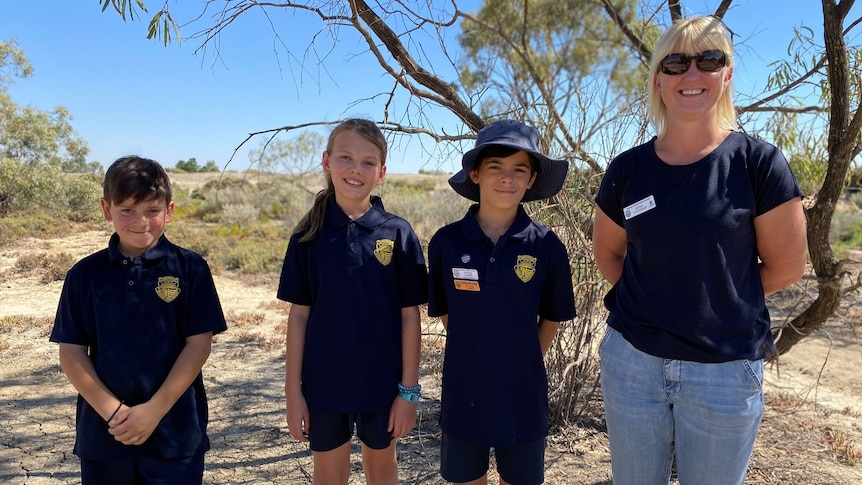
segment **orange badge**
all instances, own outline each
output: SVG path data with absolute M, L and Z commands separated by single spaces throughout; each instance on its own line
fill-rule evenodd
M 478 291 L 480 290 L 478 281 L 460 280 L 456 279 L 454 282 L 456 289 L 466 291 Z

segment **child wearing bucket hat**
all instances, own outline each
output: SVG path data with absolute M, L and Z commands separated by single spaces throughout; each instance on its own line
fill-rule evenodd
M 536 485 L 543 482 L 545 441 L 548 431 L 548 384 L 543 358 L 555 336 L 560 322 L 576 317 L 567 250 L 553 231 L 529 218 L 521 203 L 553 197 L 562 187 L 568 170 L 568 162 L 547 157 L 539 151 L 537 130 L 512 119 L 492 123 L 479 132 L 475 147 L 462 156 L 462 169 L 448 181 L 457 193 L 476 202 L 461 220 L 439 229 L 429 243 L 429 316 L 440 316 L 447 333 L 441 400 L 441 475 L 450 483 L 487 482 L 490 451 L 493 447 L 501 484 Z

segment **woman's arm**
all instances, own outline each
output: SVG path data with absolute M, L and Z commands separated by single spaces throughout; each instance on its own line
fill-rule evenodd
M 623 267 L 623 261 L 626 254 L 627 241 L 625 230 L 608 217 L 600 208 L 596 207 L 596 212 L 593 230 L 593 253 L 597 264 L 601 273 L 609 283 L 614 284 L 620 279 Z
M 807 259 L 807 238 L 805 218 L 801 198 L 797 197 L 786 202 L 754 219 L 757 249 L 760 260 L 760 277 L 765 295 L 770 295 L 798 281 L 804 273 Z

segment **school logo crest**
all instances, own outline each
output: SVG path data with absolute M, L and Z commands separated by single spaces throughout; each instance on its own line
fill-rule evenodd
M 526 283 L 531 280 L 535 273 L 537 258 L 529 255 L 517 255 L 517 263 L 514 268 L 515 273 L 522 282 Z
M 158 278 L 157 284 L 155 291 L 160 298 L 167 303 L 169 303 L 176 299 L 181 291 L 179 284 L 179 278 L 172 276 L 164 276 Z
M 376 246 L 374 252 L 375 257 L 382 265 L 386 266 L 390 264 L 392 258 L 394 245 L 394 241 L 387 239 L 380 239 L 376 241 Z

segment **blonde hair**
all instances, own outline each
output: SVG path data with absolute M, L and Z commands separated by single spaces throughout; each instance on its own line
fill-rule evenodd
M 386 164 L 387 142 L 381 130 L 373 121 L 355 118 L 351 118 L 343 121 L 334 128 L 328 138 L 326 152 L 331 153 L 337 135 L 349 131 L 355 132 L 376 146 L 380 151 L 381 168 Z M 334 192 L 334 185 L 329 173 L 325 174 L 326 188 L 318 192 L 311 208 L 300 221 L 294 230 L 294 233 L 306 232 L 300 237 L 299 242 L 307 242 L 316 238 L 319 234 L 323 225 L 328 199 Z
M 648 117 L 655 130 L 659 139 L 665 137 L 667 109 L 655 84 L 654 79 L 660 73 L 660 62 L 668 55 L 674 53 L 694 54 L 708 50 L 719 50 L 725 53 L 727 57 L 726 68 L 733 68 L 734 64 L 733 48 L 731 36 L 721 20 L 712 16 L 697 16 L 676 21 L 661 37 L 654 48 L 650 64 L 650 73 L 648 87 Z M 717 122 L 722 129 L 735 130 L 738 126 L 732 98 L 733 86 L 731 78 L 717 103 Z

